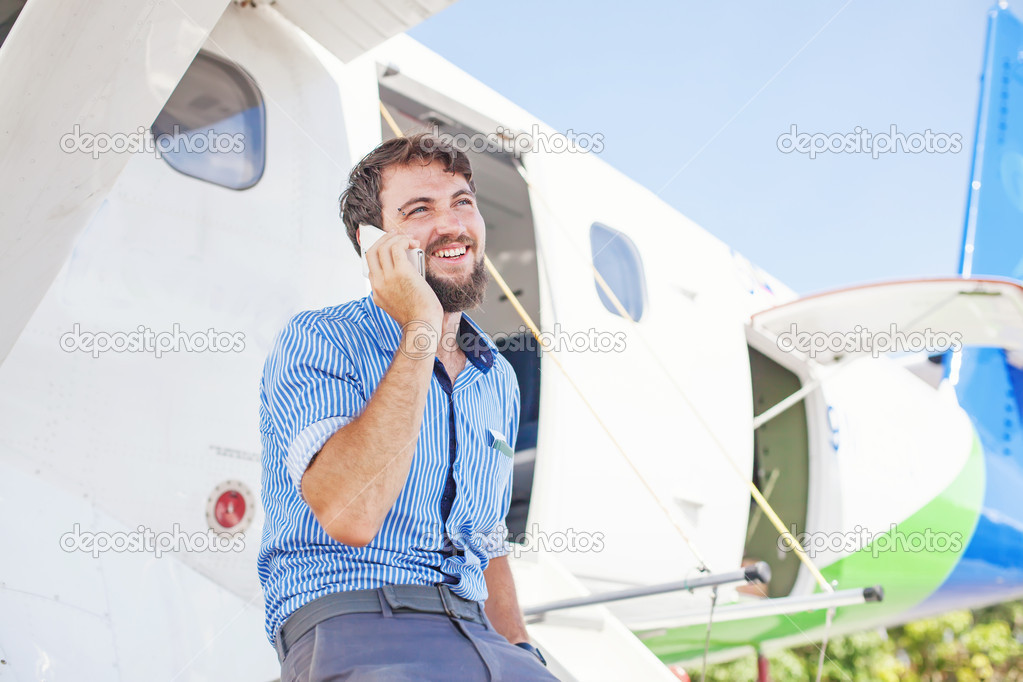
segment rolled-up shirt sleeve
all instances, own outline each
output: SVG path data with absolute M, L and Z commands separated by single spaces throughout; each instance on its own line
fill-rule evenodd
M 285 453 L 286 468 L 300 495 L 302 478 L 311 461 L 330 437 L 360 414 L 367 402 L 356 366 L 340 346 L 324 333 L 312 313 L 303 313 L 293 318 L 281 332 L 265 364 L 262 385 L 263 397 L 273 430 Z

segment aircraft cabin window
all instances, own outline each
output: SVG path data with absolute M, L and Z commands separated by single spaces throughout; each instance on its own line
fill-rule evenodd
M 242 190 L 254 186 L 262 176 L 265 166 L 266 113 L 263 97 L 254 80 L 236 64 L 201 49 L 152 126 L 153 138 L 162 158 L 173 168 L 181 173 L 231 189 Z
M 600 275 L 631 318 L 635 321 L 639 321 L 643 314 L 646 300 L 645 276 L 639 252 L 632 240 L 624 234 L 599 223 L 594 223 L 590 230 L 591 248 L 594 266 Z M 619 311 L 595 277 L 594 282 L 601 301 L 605 308 L 613 314 L 620 315 Z

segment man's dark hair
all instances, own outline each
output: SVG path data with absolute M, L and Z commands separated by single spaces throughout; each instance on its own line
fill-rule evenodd
M 364 157 L 351 171 L 346 188 L 340 198 L 340 211 L 347 233 L 357 252 L 361 255 L 357 235 L 359 225 L 368 224 L 383 230 L 380 198 L 381 178 L 384 169 L 397 165 L 407 165 L 414 162 L 426 165 L 438 160 L 442 161 L 446 172 L 460 173 L 465 177 L 471 191 L 475 192 L 470 161 L 465 153 L 457 149 L 448 142 L 429 133 L 420 133 L 405 137 L 400 137 L 385 141 Z

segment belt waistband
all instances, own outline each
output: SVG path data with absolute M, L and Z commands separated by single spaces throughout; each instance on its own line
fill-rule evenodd
M 300 638 L 320 623 L 335 616 L 356 613 L 383 613 L 382 599 L 388 604 L 392 612 L 401 613 L 415 612 L 445 614 L 452 617 L 482 624 L 486 621 L 483 604 L 455 595 L 446 584 L 433 585 L 389 585 L 381 588 L 333 593 L 318 598 L 304 605 L 291 614 L 278 632 L 274 645 L 280 661 L 284 660 L 290 647 Z

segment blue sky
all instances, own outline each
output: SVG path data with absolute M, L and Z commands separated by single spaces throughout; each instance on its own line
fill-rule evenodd
M 462 0 L 410 31 L 410 35 L 556 129 L 604 134 L 601 158 L 647 188 L 801 294 L 879 279 L 949 274 L 957 269 L 971 157 L 989 0 L 811 0 L 707 2 L 565 2 Z M 929 131 L 962 137 L 959 153 L 887 153 L 874 160 L 869 153 L 784 154 L 778 150 L 778 138 L 795 124 L 799 132 L 849 134 L 858 126 L 877 134 L 895 125 L 904 135 Z

